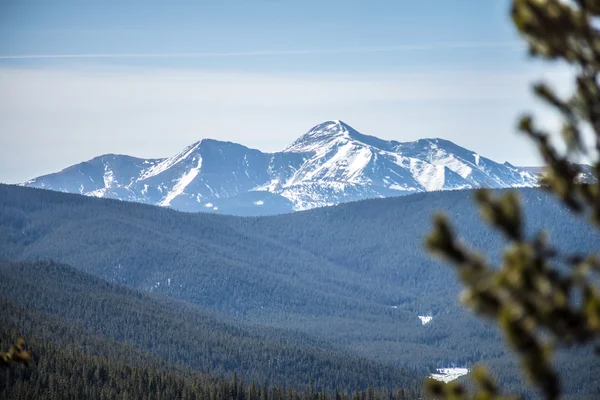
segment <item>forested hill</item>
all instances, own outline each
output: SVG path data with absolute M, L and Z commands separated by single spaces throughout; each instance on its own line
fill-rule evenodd
M 275 217 L 245 218 L 206 214 L 189 214 L 152 206 L 5 185 L 0 188 L 0 258 L 11 260 L 52 259 L 138 290 L 166 295 L 224 313 L 237 320 L 296 330 L 368 358 L 418 370 L 455 364 L 469 366 L 483 359 L 507 364 L 506 352 L 496 331 L 465 312 L 455 301 L 459 290 L 453 271 L 431 259 L 423 250 L 422 239 L 430 227 L 431 214 L 439 209 L 448 212 L 465 240 L 497 258 L 502 238 L 483 225 L 475 208 L 469 191 L 440 192 L 364 201 Z M 521 190 L 528 213 L 526 222 L 530 233 L 547 226 L 552 237 L 571 251 L 597 249 L 600 236 L 583 224 L 573 224 L 573 217 L 550 197 L 537 189 Z M 504 368 L 501 378 L 508 386 L 513 384 L 514 368 Z M 566 366 L 574 377 L 581 365 L 567 361 Z M 577 361 L 592 369 L 592 359 L 578 357 Z M 419 316 L 433 316 L 428 325 L 422 325 Z M 578 382 L 586 387 L 599 384 Z
M 300 334 L 235 322 L 194 305 L 137 291 L 97 278 L 68 266 L 49 262 L 0 262 L 0 301 L 3 328 L 15 330 L 29 339 L 73 350 L 94 357 L 101 357 L 136 368 L 150 367 L 154 370 L 191 376 L 193 371 L 202 371 L 212 377 L 232 378 L 234 372 L 249 382 L 266 382 L 303 389 L 311 379 L 315 388 L 331 390 L 365 389 L 369 386 L 417 390 L 424 375 L 356 357 L 339 350 L 325 349 L 326 345 Z

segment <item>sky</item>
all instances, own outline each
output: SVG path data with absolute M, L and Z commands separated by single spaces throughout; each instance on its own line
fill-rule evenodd
M 109 152 L 150 158 L 169 157 L 195 141 L 206 138 L 237 142 L 264 151 L 279 151 L 321 121 L 339 119 L 363 133 L 389 140 L 409 141 L 427 137 L 445 138 L 494 160 L 519 165 L 540 165 L 534 147 L 514 129 L 518 115 L 532 109 L 545 127 L 557 124 L 551 113 L 533 100 L 529 84 L 543 77 L 560 89 L 569 87 L 568 75 L 559 69 L 532 62 L 508 17 L 509 0 L 441 0 L 301 1 L 251 0 L 105 1 L 101 2 L 4 0 L 0 4 L 0 183 L 18 183 Z

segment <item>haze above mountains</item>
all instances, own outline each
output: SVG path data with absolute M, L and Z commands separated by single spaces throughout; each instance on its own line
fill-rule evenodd
M 538 173 L 530 168 L 514 166 L 507 162 L 500 164 L 444 139 L 423 139 L 412 142 L 387 141 L 360 133 L 342 121 L 326 121 L 314 127 L 280 152 L 266 153 L 235 143 L 205 139 L 190 145 L 174 156 L 162 159 L 144 159 L 123 155 L 108 154 L 68 167 L 61 171 L 29 180 L 21 185 L 91 196 L 124 200 L 169 207 L 184 211 L 201 211 L 243 215 L 279 214 L 371 198 L 393 197 L 420 192 L 477 188 L 531 187 L 537 185 Z

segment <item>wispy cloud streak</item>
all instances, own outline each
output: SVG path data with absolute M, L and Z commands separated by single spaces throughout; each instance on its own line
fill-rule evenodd
M 492 49 L 496 48 L 515 49 L 522 47 L 518 42 L 494 42 L 466 43 L 441 43 L 406 45 L 402 45 L 383 47 L 367 47 L 336 49 L 282 50 L 247 51 L 225 52 L 193 52 L 171 53 L 100 53 L 78 54 L 36 54 L 14 55 L 0 55 L 0 60 L 54 59 L 140 59 L 163 58 L 208 58 L 231 57 L 289 56 L 314 55 L 358 54 L 371 53 L 384 53 L 414 51 L 424 51 L 446 49 Z

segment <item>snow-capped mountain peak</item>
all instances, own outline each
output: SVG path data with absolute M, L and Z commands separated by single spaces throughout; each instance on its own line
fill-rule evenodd
M 388 150 L 399 144 L 399 142 L 382 140 L 376 137 L 362 134 L 341 120 L 330 120 L 317 125 L 299 138 L 284 150 L 284 152 L 310 152 L 317 151 L 325 145 L 342 144 L 349 142 L 355 142 L 364 145 L 384 150 Z
M 316 151 L 325 144 L 329 144 L 341 140 L 349 140 L 347 125 L 338 120 L 333 120 L 324 122 L 314 127 L 300 137 L 284 150 L 284 152 L 312 152 Z
M 236 143 L 205 139 L 195 142 L 172 157 L 148 160 L 119 155 L 105 155 L 67 168 L 59 172 L 27 181 L 22 185 L 102 197 L 107 197 L 171 207 L 188 211 L 215 211 L 240 214 L 266 214 L 301 210 L 369 198 L 394 196 L 425 191 L 489 187 L 534 186 L 538 175 L 530 168 L 519 168 L 508 163 L 500 164 L 441 138 L 422 139 L 412 142 L 388 141 L 362 134 L 343 121 L 331 120 L 317 125 L 296 140 L 282 152 L 264 153 Z

